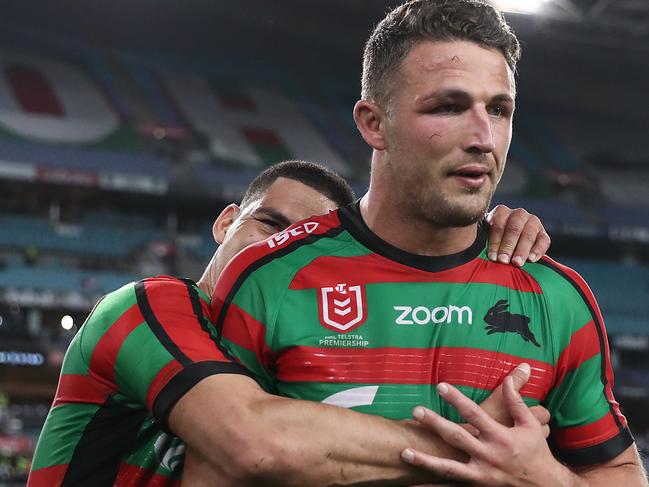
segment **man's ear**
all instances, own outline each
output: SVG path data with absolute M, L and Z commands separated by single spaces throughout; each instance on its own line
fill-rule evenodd
M 212 231 L 214 239 L 218 244 L 222 244 L 227 231 L 240 213 L 240 209 L 238 205 L 232 203 L 223 210 L 217 218 L 213 225 Z
M 375 150 L 383 150 L 386 148 L 383 134 L 385 115 L 381 108 L 374 102 L 367 100 L 359 100 L 356 104 L 353 111 L 353 116 L 357 127 L 365 141 Z

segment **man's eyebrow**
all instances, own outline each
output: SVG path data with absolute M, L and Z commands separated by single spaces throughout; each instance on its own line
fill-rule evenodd
M 500 94 L 493 97 L 492 98 L 492 102 L 510 103 L 514 104 L 514 99 L 511 95 L 507 94 Z
M 288 217 L 278 210 L 274 208 L 270 207 L 263 207 L 263 206 L 256 209 L 254 213 L 256 217 L 261 213 L 271 218 L 281 225 L 285 227 L 289 226 L 293 223 Z
M 422 101 L 426 101 L 436 99 L 444 98 L 467 99 L 472 99 L 472 96 L 467 92 L 463 90 L 455 89 L 441 89 L 430 94 L 422 98 Z M 506 93 L 495 95 L 495 96 L 491 98 L 491 102 L 514 103 L 514 99 L 511 95 Z

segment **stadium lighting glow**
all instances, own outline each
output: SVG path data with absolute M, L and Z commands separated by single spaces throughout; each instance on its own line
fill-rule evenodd
M 524 14 L 537 14 L 541 12 L 543 8 L 550 0 L 492 0 L 492 4 L 498 9 L 505 12 Z
M 61 327 L 66 330 L 70 330 L 74 327 L 74 322 L 73 318 L 69 315 L 66 315 L 61 318 Z

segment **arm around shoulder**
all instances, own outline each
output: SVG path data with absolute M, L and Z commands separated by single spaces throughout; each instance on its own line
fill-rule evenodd
M 212 485 L 265 485 L 298 486 L 351 485 L 371 481 L 375 485 L 406 485 L 434 480 L 436 476 L 400 461 L 400 450 L 413 443 L 435 455 L 457 457 L 458 453 L 442 443 L 437 436 L 424 430 L 412 422 L 395 421 L 322 404 L 278 397 L 266 393 L 251 379 L 243 375 L 221 374 L 205 378 L 178 400 L 169 417 L 169 429 L 187 443 L 190 457 L 185 471 L 186 478 L 192 478 L 192 485 L 201 485 L 201 476 L 210 475 Z
M 202 464 L 201 471 L 211 471 L 213 475 L 219 475 L 220 482 L 225 483 L 226 479 L 244 485 L 254 481 L 257 476 L 270 476 L 273 470 L 283 468 L 277 464 L 281 462 L 284 455 L 281 451 L 284 447 L 277 439 L 277 435 L 271 434 L 273 425 L 264 425 L 254 411 L 258 403 L 262 402 L 267 396 L 251 378 L 239 375 L 221 374 L 207 377 L 197 384 L 178 400 L 169 414 L 169 429 L 188 443 L 189 456 L 196 460 L 189 463 L 190 469 Z

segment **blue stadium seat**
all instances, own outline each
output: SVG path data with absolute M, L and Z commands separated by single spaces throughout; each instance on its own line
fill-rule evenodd
M 603 314 L 609 333 L 649 333 L 649 268 L 641 265 L 624 265 L 619 263 L 581 259 L 562 259 L 563 263 L 573 268 L 584 277 L 595 294 Z

